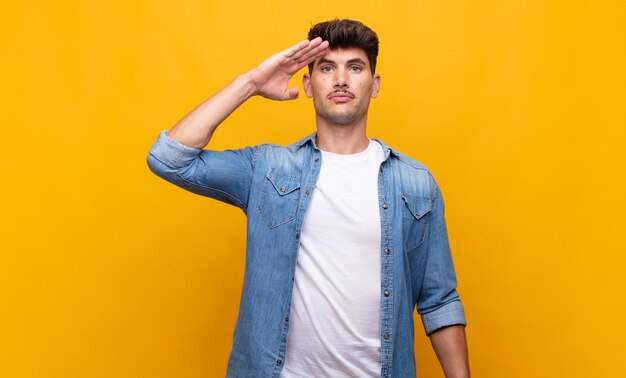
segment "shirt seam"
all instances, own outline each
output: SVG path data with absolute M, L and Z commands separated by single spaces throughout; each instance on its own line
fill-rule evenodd
M 219 193 L 224 195 L 228 198 L 232 200 L 239 207 L 247 213 L 248 206 L 247 206 L 231 194 L 224 191 L 213 188 L 203 185 L 198 184 L 190 181 L 186 179 L 177 171 L 174 173 L 182 180 L 186 183 L 190 185 L 204 189 L 215 193 Z

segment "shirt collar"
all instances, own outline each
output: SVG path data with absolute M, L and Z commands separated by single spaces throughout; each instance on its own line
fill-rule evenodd
M 313 148 L 317 149 L 315 142 L 316 138 L 316 132 L 313 133 L 303 138 L 299 141 L 293 144 L 298 148 L 303 146 L 310 142 Z M 390 154 L 393 153 L 394 155 L 399 156 L 398 152 L 388 146 L 381 140 L 376 138 L 371 139 L 380 143 L 383 148 L 384 154 L 384 160 L 387 160 Z

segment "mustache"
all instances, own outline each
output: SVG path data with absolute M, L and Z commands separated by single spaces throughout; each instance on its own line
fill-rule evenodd
M 327 96 L 329 99 L 337 96 L 343 96 L 347 95 L 352 98 L 355 98 L 355 96 L 352 92 L 345 90 L 336 90 L 328 94 L 328 96 Z

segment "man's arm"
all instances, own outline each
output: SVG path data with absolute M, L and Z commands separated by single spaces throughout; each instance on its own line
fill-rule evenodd
M 457 284 L 450 248 L 445 217 L 445 207 L 442 195 L 437 185 L 433 180 L 433 199 L 430 213 L 428 237 L 425 241 L 426 245 L 425 262 L 426 266 L 420 293 L 418 299 L 418 311 L 421 315 L 425 330 L 431 341 L 434 350 L 447 377 L 469 377 L 469 366 L 465 330 L 466 320 L 462 303 L 456 290 Z
M 318 38 L 311 41 L 305 40 L 267 59 L 254 69 L 239 76 L 223 89 L 201 104 L 184 117 L 168 132 L 163 131 L 151 148 L 147 158 L 148 167 L 158 176 L 186 190 L 240 207 L 243 211 L 247 211 L 247 201 L 252 177 L 254 156 L 258 150 L 254 147 L 223 151 L 204 150 L 215 130 L 235 109 L 253 95 L 259 95 L 270 99 L 281 100 L 295 99 L 298 95 L 298 88 L 288 88 L 290 78 L 299 70 L 323 54 L 328 47 L 328 42 Z
M 447 378 L 465 378 L 470 377 L 468 351 L 465 333 L 465 327 L 461 325 L 455 325 L 444 327 L 432 332 L 429 336 L 434 350 Z
M 317 38 L 310 41 L 305 40 L 291 47 L 268 58 L 255 68 L 239 76 L 224 88 L 198 106 L 178 122 L 172 129 L 167 132 L 167 136 L 187 146 L 200 149 L 204 148 L 209 142 L 216 128 L 237 108 L 249 98 L 256 95 L 275 100 L 290 100 L 298 97 L 298 87 L 288 88 L 289 81 L 294 74 L 314 60 L 323 55 L 328 47 L 328 42 Z

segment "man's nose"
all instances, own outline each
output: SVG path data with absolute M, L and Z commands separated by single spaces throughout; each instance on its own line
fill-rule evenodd
M 337 70 L 335 76 L 335 82 L 334 86 L 338 88 L 343 88 L 348 86 L 346 73 L 342 70 Z

